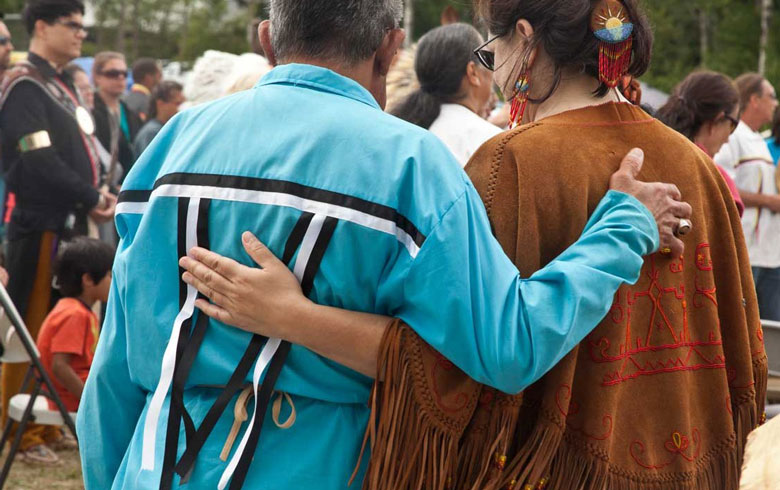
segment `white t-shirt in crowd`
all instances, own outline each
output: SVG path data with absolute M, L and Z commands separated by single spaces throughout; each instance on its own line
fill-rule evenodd
M 738 189 L 756 194 L 773 195 L 778 194 L 775 172 L 777 171 L 765 140 L 742 121 L 728 141 L 714 158 L 715 162 L 726 170 L 733 178 Z M 765 208 L 746 207 L 742 220 L 743 229 L 752 267 L 780 268 L 780 215 Z
M 488 122 L 464 106 L 457 104 L 442 104 L 439 116 L 428 129 L 439 138 L 454 155 L 461 165 L 465 166 L 471 157 L 481 145 L 494 136 L 500 133 L 502 129 Z

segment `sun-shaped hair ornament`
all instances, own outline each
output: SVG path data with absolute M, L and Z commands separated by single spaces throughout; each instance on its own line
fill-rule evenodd
M 623 76 L 628 70 L 631 61 L 633 24 L 630 20 L 625 6 L 618 0 L 601 0 L 594 9 L 591 18 L 591 28 L 599 42 L 599 79 L 611 88 L 616 87 Z

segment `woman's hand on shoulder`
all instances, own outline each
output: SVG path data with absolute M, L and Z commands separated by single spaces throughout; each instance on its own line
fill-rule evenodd
M 250 231 L 242 234 L 242 243 L 247 253 L 259 267 L 247 267 L 231 259 L 198 247 L 193 248 L 186 257 L 181 258 L 179 264 L 185 271 L 182 277 L 185 283 L 190 284 L 210 300 L 198 299 L 194 305 L 209 316 L 223 323 L 265 336 L 286 339 L 286 320 L 293 317 L 292 313 L 308 306 L 310 302 L 302 293 L 299 282 L 288 268 L 262 243 Z

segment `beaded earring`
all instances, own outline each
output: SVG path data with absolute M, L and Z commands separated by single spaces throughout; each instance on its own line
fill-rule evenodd
M 522 123 L 523 116 L 528 102 L 530 75 L 530 71 L 525 65 L 515 85 L 516 93 L 512 100 L 510 114 L 509 129 L 513 128 L 517 125 Z
M 610 88 L 615 88 L 628 70 L 631 60 L 633 39 L 632 35 L 634 27 L 629 18 L 624 5 L 618 0 L 601 0 L 594 9 L 591 18 L 591 29 L 599 41 L 599 80 Z

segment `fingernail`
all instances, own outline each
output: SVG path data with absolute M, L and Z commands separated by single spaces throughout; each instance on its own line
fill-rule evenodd
M 187 256 L 180 258 L 179 265 L 182 267 L 186 267 L 190 260 Z
M 251 243 L 254 239 L 254 237 L 251 232 L 247 231 L 242 234 L 242 238 L 245 243 Z
M 184 273 L 182 276 L 182 281 L 188 284 L 190 284 L 190 277 L 191 277 L 189 273 Z
M 637 158 L 642 158 L 644 157 L 644 153 L 642 149 L 638 148 L 634 148 L 629 152 L 629 156 L 631 156 Z

